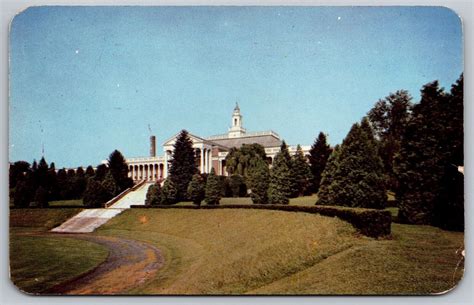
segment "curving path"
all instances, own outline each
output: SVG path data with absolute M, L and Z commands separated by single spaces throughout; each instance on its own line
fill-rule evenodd
M 64 294 L 79 295 L 83 294 L 94 295 L 105 295 L 126 294 L 129 290 L 139 286 L 154 277 L 159 268 L 163 265 L 164 261 L 163 257 L 159 249 L 149 244 L 137 241 L 113 237 L 90 235 L 68 235 L 67 237 L 85 240 L 100 244 L 109 249 L 109 255 L 105 262 L 101 264 L 96 268 L 66 283 L 63 283 L 54 287 L 47 292 L 49 294 Z

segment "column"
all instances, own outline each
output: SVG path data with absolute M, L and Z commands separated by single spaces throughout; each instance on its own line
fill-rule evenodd
M 212 172 L 211 171 L 212 165 L 212 158 L 211 149 L 208 149 L 208 173 Z
M 165 158 L 164 169 L 164 173 L 163 178 L 166 179 L 168 175 L 168 153 L 169 152 L 165 151 Z
M 200 172 L 202 173 L 206 172 L 204 170 L 204 152 L 205 152 L 204 148 L 200 148 Z

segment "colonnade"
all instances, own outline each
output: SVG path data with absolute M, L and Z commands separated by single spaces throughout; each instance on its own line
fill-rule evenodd
M 164 173 L 164 163 L 147 163 L 145 164 L 133 164 L 129 165 L 129 177 L 136 181 L 143 180 L 152 181 L 156 181 L 165 178 Z

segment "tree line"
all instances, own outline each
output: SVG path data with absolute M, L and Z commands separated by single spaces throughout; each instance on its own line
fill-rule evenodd
M 101 207 L 103 203 L 111 199 L 124 190 L 132 186 L 133 182 L 128 176 L 128 169 L 124 157 L 119 151 L 116 150 L 110 154 L 106 164 L 99 164 L 95 170 L 90 164 L 85 170 L 81 167 L 74 169 L 63 169 L 56 170 L 54 162 L 49 165 L 43 156 L 39 162 L 33 161 L 31 164 L 25 161 L 17 161 L 10 165 L 9 178 L 10 199 L 12 198 L 14 207 L 47 207 L 50 201 L 82 199 L 85 206 L 92 207 Z

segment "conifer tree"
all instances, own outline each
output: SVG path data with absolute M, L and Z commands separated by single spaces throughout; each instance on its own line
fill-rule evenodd
M 219 178 L 215 173 L 214 168 L 212 168 L 210 174 L 208 175 L 205 190 L 205 200 L 208 205 L 218 205 L 220 201 L 221 197 L 222 189 L 221 183 Z
M 310 189 L 311 185 L 312 177 L 310 169 L 300 145 L 297 145 L 297 149 L 296 153 L 292 158 L 292 173 L 296 182 L 297 190 L 297 196 L 300 196 L 310 194 L 311 190 Z
M 90 164 L 86 169 L 85 174 L 86 178 L 90 178 L 94 176 L 95 174 L 95 172 L 92 166 Z
M 268 189 L 269 185 L 270 175 L 268 164 L 264 160 L 260 159 L 255 165 L 251 166 L 248 170 L 248 181 L 249 187 L 251 191 L 250 195 L 253 203 L 256 204 L 264 204 L 268 203 Z
M 229 186 L 231 190 L 233 198 L 234 197 L 241 197 L 245 196 L 246 191 L 246 187 L 244 177 L 238 174 L 235 174 L 230 176 L 229 181 Z M 248 174 L 248 168 L 247 170 L 247 176 Z
M 331 149 L 327 142 L 326 136 L 324 133 L 320 132 L 317 138 L 311 147 L 310 152 L 309 160 L 311 173 L 313 177 L 313 182 L 312 184 L 313 190 L 316 194 L 319 190 L 320 184 L 321 182 L 322 174 L 325 168 L 329 157 L 331 153 Z
M 284 140 L 279 151 L 275 157 L 271 171 L 270 180 L 268 191 L 268 195 L 269 203 L 274 204 L 288 204 L 291 195 L 296 183 L 294 183 L 295 179 L 292 175 L 291 168 L 291 158 L 289 154 L 288 149 Z
M 377 149 L 371 128 L 366 118 L 364 118 L 360 125 L 355 123 L 341 145 L 338 161 L 338 166 L 331 183 L 328 188 L 330 196 L 329 198 L 322 198 L 322 202 L 338 205 L 354 207 L 375 208 L 381 209 L 385 208 L 387 199 L 385 185 L 385 178 L 383 174 L 383 167 L 382 162 L 378 154 Z
M 160 204 L 165 205 L 170 205 L 178 203 L 178 193 L 177 188 L 175 184 L 172 180 L 168 178 L 164 182 L 161 192 Z
M 188 186 L 187 193 L 188 198 L 192 201 L 195 205 L 200 206 L 205 197 L 205 188 L 206 184 L 205 184 L 204 180 L 200 174 L 196 174 L 194 175 L 193 175 L 192 179 Z
M 194 174 L 198 172 L 195 160 L 195 151 L 192 146 L 193 144 L 189 136 L 189 134 L 186 130 L 182 130 L 178 136 L 174 145 L 173 157 L 169 171 L 169 179 L 172 180 L 176 187 L 177 191 L 177 197 L 178 201 L 186 200 L 188 186 Z
M 110 199 L 114 197 L 119 194 L 119 189 L 115 180 L 113 177 L 111 172 L 108 172 L 105 177 L 101 184 L 106 192 L 107 194 L 107 198 Z
M 328 159 L 327 163 L 323 172 L 321 176 L 321 181 L 317 195 L 318 195 L 317 205 L 329 205 L 334 204 L 332 200 L 333 200 L 334 196 L 333 190 L 330 186 L 336 174 L 339 164 L 340 145 L 336 145 L 332 151 Z
M 399 219 L 405 222 L 417 224 L 430 224 L 451 229 L 462 230 L 464 225 L 463 210 L 463 175 L 457 172 L 457 167 L 463 165 L 463 131 L 463 120 L 462 75 L 453 87 L 450 94 L 446 94 L 436 81 L 426 85 L 421 89 L 422 97 L 420 103 L 413 107 L 412 116 L 407 125 L 401 144 L 400 154 L 396 161 L 395 170 L 399 177 L 399 187 L 396 194 L 399 204 Z
M 108 163 L 109 170 L 111 173 L 115 181 L 118 188 L 119 193 L 132 186 L 133 186 L 133 180 L 128 177 L 128 166 L 125 159 L 122 154 L 118 150 L 114 150 L 109 156 Z
M 84 194 L 83 202 L 84 206 L 94 208 L 102 208 L 106 202 L 110 199 L 108 193 L 105 189 L 100 182 L 98 182 L 93 179 L 89 179 Z
M 105 177 L 109 169 L 106 164 L 101 164 L 99 165 L 98 165 L 95 172 L 94 179 L 97 181 L 102 181 Z
M 48 207 L 48 192 L 43 186 L 39 186 L 35 193 L 34 201 L 39 207 L 44 208 Z
M 145 201 L 145 205 L 153 206 L 160 205 L 161 203 L 161 187 L 159 183 L 154 183 L 148 188 Z

